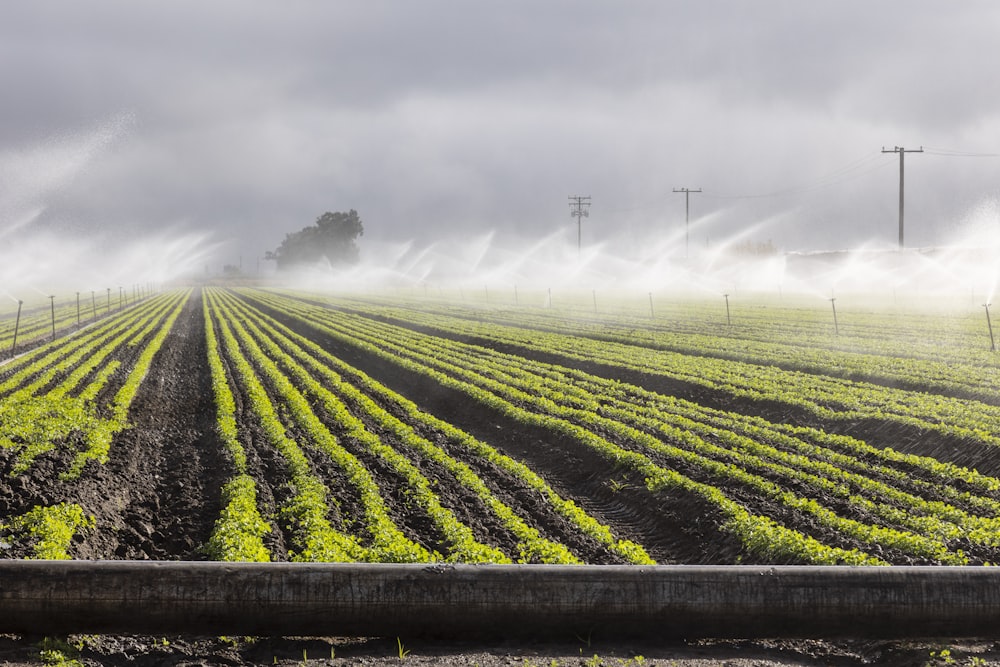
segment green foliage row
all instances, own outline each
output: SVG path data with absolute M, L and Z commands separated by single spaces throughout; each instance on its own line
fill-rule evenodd
M 846 550 L 825 545 L 813 538 L 780 525 L 766 517 L 753 515 L 714 486 L 693 481 L 677 472 L 657 465 L 646 455 L 623 448 L 587 429 L 550 414 L 525 409 L 471 382 L 456 378 L 456 368 L 450 367 L 443 371 L 428 367 L 424 358 L 419 354 L 412 355 L 403 348 L 389 345 L 380 337 L 368 334 L 364 328 L 339 328 L 348 317 L 338 317 L 336 322 L 329 322 L 329 313 L 317 308 L 291 308 L 286 312 L 296 315 L 309 325 L 339 339 L 346 344 L 359 346 L 371 353 L 426 376 L 463 393 L 471 399 L 494 409 L 519 422 L 552 430 L 596 451 L 614 466 L 634 470 L 646 478 L 648 487 L 654 491 L 667 488 L 680 490 L 702 498 L 717 509 L 724 518 L 723 528 L 739 537 L 748 551 L 758 556 L 782 561 L 789 560 L 816 563 L 872 564 L 883 562 L 856 550 Z M 532 397 L 526 395 L 521 398 L 530 402 Z
M 247 326 L 268 355 L 277 361 L 288 375 L 313 402 L 315 408 L 320 410 L 344 431 L 343 437 L 352 440 L 389 465 L 407 484 L 406 494 L 432 521 L 447 541 L 449 555 L 445 560 L 470 563 L 483 562 L 501 563 L 511 561 L 501 552 L 476 541 L 471 530 L 457 519 L 452 511 L 442 506 L 430 483 L 412 463 L 389 446 L 382 443 L 378 436 L 368 430 L 362 421 L 354 416 L 339 399 L 311 376 L 288 354 L 271 339 L 264 335 L 258 327 L 247 321 Z M 370 529 L 380 535 L 393 533 L 385 531 L 383 523 L 389 519 L 383 510 L 370 518 L 374 524 Z M 373 556 L 383 559 L 377 536 L 372 547 Z M 348 460 L 348 470 L 353 469 L 354 462 Z M 293 345 L 287 341 L 281 341 L 285 347 Z M 377 488 L 373 484 L 364 486 L 369 489 Z M 434 554 L 435 559 L 441 558 Z
M 244 319 L 256 318 L 272 340 L 268 345 L 269 353 L 282 360 L 284 366 L 326 409 L 328 414 L 345 428 L 346 434 L 369 451 L 385 461 L 409 483 L 413 499 L 421 505 L 452 545 L 447 559 L 462 562 L 510 562 L 511 558 L 497 550 L 475 541 L 471 531 L 454 517 L 452 512 L 442 507 L 432 487 L 437 482 L 430 482 L 409 459 L 367 428 L 362 420 L 350 413 L 347 403 L 399 442 L 416 451 L 417 455 L 440 464 L 451 473 L 460 484 L 473 491 L 519 541 L 518 560 L 523 562 L 580 563 L 565 546 L 542 538 L 537 530 L 525 523 L 511 508 L 500 501 L 468 466 L 457 461 L 388 412 L 350 383 L 344 381 L 332 367 L 349 373 L 352 369 L 307 340 L 272 321 L 268 321 L 261 313 L 244 307 L 239 312 Z M 322 380 L 322 385 L 306 373 L 306 366 L 309 372 Z M 283 350 L 294 356 L 298 363 L 293 364 Z M 391 393 L 382 388 L 384 397 Z M 258 328 L 257 337 L 264 338 Z
M 120 368 L 120 362 L 106 360 L 122 347 L 145 341 L 156 327 L 169 327 L 173 320 L 163 317 L 172 308 L 178 310 L 184 299 L 183 293 L 156 298 L 141 307 L 120 315 L 93 332 L 60 341 L 62 345 L 52 344 L 35 357 L 24 361 L 8 371 L 9 375 L 0 385 L 0 393 L 6 394 L 0 404 L 0 446 L 17 450 L 17 456 L 10 473 L 15 476 L 27 470 L 37 457 L 62 443 L 71 444 L 80 448 L 76 459 L 63 476 L 68 479 L 77 476 L 88 458 L 104 458 L 112 436 L 125 426 L 124 418 L 116 415 L 113 406 L 98 406 L 94 400 Z M 80 386 L 87 377 L 89 381 L 86 386 Z M 154 338 L 151 343 L 158 347 Z
M 141 334 L 128 343 L 135 345 L 142 341 L 142 350 L 122 385 L 117 390 L 108 407 L 110 415 L 105 421 L 87 435 L 85 448 L 77 453 L 68 470 L 62 475 L 62 479 L 75 479 L 80 475 L 85 465 L 90 461 L 95 461 L 103 465 L 107 461 L 113 437 L 121 431 L 129 427 L 128 414 L 133 401 L 155 357 L 180 314 L 190 294 L 190 289 L 179 293 L 170 311 L 164 319 L 156 323 L 150 323 L 147 328 L 156 332 L 147 342 L 145 334 Z
M 161 296 L 145 303 L 140 307 L 106 320 L 99 325 L 65 338 L 61 338 L 39 347 L 6 364 L 2 369 L 4 378 L 0 383 L 0 395 L 8 395 L 14 392 L 34 393 L 50 384 L 84 361 L 89 361 L 95 358 L 101 359 L 120 345 L 130 336 L 134 335 L 150 322 L 154 321 L 173 306 L 178 294 L 174 293 Z
M 0 320 L 0 349 L 7 351 L 14 346 L 14 330 L 17 329 L 17 347 L 35 343 L 39 340 L 50 337 L 54 326 L 57 334 L 67 329 L 85 325 L 108 314 L 106 308 L 97 307 L 96 317 L 89 301 L 81 299 L 79 322 L 78 321 L 75 297 L 70 300 L 65 297 L 57 297 L 55 301 L 56 305 L 53 321 L 53 313 L 47 298 L 44 305 L 37 305 L 29 309 L 23 309 L 19 322 L 15 313 Z
M 0 530 L 10 534 L 10 538 L 30 544 L 33 559 L 60 560 L 71 559 L 68 550 L 75 534 L 80 531 L 95 528 L 95 518 L 86 515 L 82 507 L 71 503 L 60 503 L 52 506 L 38 506 L 22 515 L 15 517 L 6 524 L 0 524 Z
M 491 492 L 486 484 L 465 464 L 456 460 L 441 448 L 417 433 L 413 426 L 426 428 L 442 434 L 451 445 L 458 447 L 512 474 L 541 495 L 556 511 L 583 532 L 635 564 L 653 564 L 652 560 L 641 546 L 632 542 L 615 538 L 609 529 L 589 515 L 574 503 L 559 496 L 544 480 L 521 463 L 499 453 L 495 449 L 447 423 L 419 410 L 416 405 L 344 363 L 304 337 L 267 318 L 269 326 L 284 346 L 305 348 L 311 356 L 303 355 L 301 359 L 332 388 L 399 441 L 414 450 L 418 455 L 434 461 L 447 469 L 457 481 L 477 495 L 521 542 L 520 557 L 521 561 L 560 562 L 567 557 L 563 549 L 554 548 L 549 541 L 540 541 L 537 530 L 526 524 Z M 397 407 L 407 417 L 408 424 L 394 417 L 368 395 L 380 401 Z M 246 307 L 244 315 L 266 318 L 259 310 Z M 340 375 L 350 378 L 346 382 Z
M 460 318 L 468 323 L 487 322 L 585 337 L 618 340 L 647 347 L 686 345 L 685 338 L 693 337 L 724 354 L 728 352 L 761 354 L 779 361 L 786 349 L 804 348 L 839 354 L 922 360 L 934 362 L 997 366 L 997 362 L 982 343 L 989 341 L 979 302 L 964 307 L 954 303 L 945 311 L 909 310 L 892 307 L 866 311 L 837 304 L 841 315 L 839 335 L 835 335 L 829 302 L 825 299 L 762 301 L 730 294 L 731 316 L 728 320 L 722 299 L 655 298 L 655 317 L 651 316 L 648 297 L 631 301 L 606 293 L 588 292 L 585 299 L 548 299 L 531 301 L 530 295 L 520 306 L 468 299 L 428 298 L 428 293 L 414 299 L 396 290 L 390 298 L 367 293 L 363 298 L 346 296 L 322 297 L 311 293 L 310 298 L 324 298 L 332 304 L 373 312 L 377 308 L 380 315 L 411 320 L 415 318 Z M 833 371 L 840 367 L 833 356 Z
M 703 354 L 685 353 L 581 336 L 479 322 L 455 324 L 434 318 L 430 325 L 450 335 L 472 335 L 492 345 L 514 345 L 527 350 L 558 355 L 572 362 L 596 363 L 680 381 L 752 401 L 780 403 L 803 410 L 819 418 L 848 422 L 870 419 L 905 425 L 951 437 L 968 439 L 991 445 L 1000 445 L 1000 406 L 1000 399 L 995 392 L 988 392 L 989 403 L 957 397 L 906 390 L 832 376 L 834 370 L 819 374 L 782 369 L 777 358 L 754 363 L 717 358 Z M 426 321 L 407 313 L 408 321 L 428 325 Z M 997 376 L 995 366 L 983 371 L 993 379 Z M 351 302 L 352 309 L 364 310 L 357 302 Z M 893 382 L 889 373 L 884 381 Z M 970 377 L 978 377 L 968 370 Z
M 245 357 L 225 318 L 217 318 L 217 323 L 222 345 L 222 354 L 232 367 L 234 378 L 245 395 L 250 413 L 259 424 L 268 443 L 282 456 L 291 478 L 292 494 L 280 509 L 281 517 L 287 524 L 293 549 L 290 554 L 294 561 L 343 562 L 364 560 L 365 550 L 353 537 L 334 528 L 328 519 L 328 490 L 312 472 L 309 461 L 296 442 L 288 434 L 273 403 L 258 376 L 258 372 Z M 214 302 L 211 293 L 206 293 L 210 312 L 214 311 Z
M 203 313 L 205 321 L 208 363 L 211 375 L 213 396 L 216 408 L 216 429 L 233 463 L 236 474 L 226 482 L 222 490 L 222 509 L 205 548 L 206 553 L 215 560 L 228 561 L 270 562 L 270 554 L 263 542 L 263 537 L 271 531 L 271 525 L 263 519 L 258 508 L 256 483 L 247 473 L 246 454 L 238 438 L 235 401 L 219 351 L 219 345 L 207 301 L 203 299 Z
M 601 418 L 595 425 L 594 415 L 640 430 L 657 438 L 651 439 L 624 432 L 621 436 L 687 467 L 703 470 L 713 479 L 750 486 L 763 495 L 795 507 L 805 501 L 786 496 L 785 486 L 837 497 L 861 513 L 898 530 L 882 535 L 878 541 L 883 547 L 901 543 L 908 552 L 947 562 L 953 557 L 939 541 L 967 538 L 980 543 L 996 547 L 1000 522 L 994 517 L 972 516 L 945 503 L 928 501 L 857 472 L 847 471 L 828 462 L 783 450 L 741 434 L 741 415 L 716 418 L 710 425 L 699 422 L 703 415 L 684 414 L 675 401 L 640 388 L 534 362 L 442 340 L 428 339 L 418 352 L 426 357 L 434 348 L 434 357 L 493 379 L 501 384 L 553 401 L 562 416 L 582 425 L 610 430 L 618 427 Z M 794 448 L 794 439 L 780 433 L 769 436 Z M 878 528 L 859 531 L 854 527 L 855 538 Z M 766 435 L 761 427 L 753 429 L 755 436 Z M 931 538 L 915 540 L 908 532 Z M 994 511 L 1000 508 L 997 502 L 989 500 Z M 380 328 L 380 338 L 389 335 Z M 664 409 L 668 402 L 674 409 Z
M 337 441 L 336 437 L 323 424 L 305 396 L 279 368 L 273 358 L 283 359 L 287 367 L 296 368 L 273 343 L 265 353 L 236 317 L 225 317 L 225 309 L 220 315 L 233 330 L 243 349 L 252 359 L 260 373 L 273 388 L 291 422 L 307 435 L 310 445 L 321 450 L 343 470 L 348 480 L 358 490 L 364 510 L 364 525 L 371 542 L 365 558 L 379 562 L 422 562 L 432 560 L 434 555 L 405 537 L 389 516 L 380 491 L 371 474 L 359 460 Z M 344 421 L 346 412 L 328 396 L 323 395 L 321 399 L 325 408 L 334 411 L 334 417 Z
M 594 316 L 566 318 L 565 312 L 548 310 L 498 310 L 441 308 L 421 309 L 362 306 L 363 310 L 403 321 L 474 335 L 482 322 L 583 338 L 591 340 L 760 365 L 766 365 L 813 374 L 899 386 L 996 402 L 1000 383 L 996 366 L 983 352 L 981 341 L 966 340 L 950 345 L 938 339 L 936 345 L 919 357 L 915 357 L 913 337 L 907 336 L 900 340 L 897 329 L 889 329 L 894 320 L 865 334 L 832 338 L 828 332 L 812 332 L 800 325 L 781 327 L 779 337 L 773 326 L 754 328 L 744 322 L 736 329 L 706 326 L 704 320 L 695 324 L 681 319 L 665 323 L 635 318 L 604 318 L 594 321 Z M 920 327 L 926 329 L 926 317 Z
M 904 531 L 886 528 L 841 517 L 815 500 L 801 496 L 746 470 L 735 463 L 720 463 L 683 449 L 641 431 L 618 420 L 601 416 L 593 411 L 562 407 L 548 398 L 538 395 L 536 381 L 531 381 L 522 390 L 516 387 L 517 382 L 508 374 L 495 371 L 495 375 L 502 375 L 499 381 L 487 377 L 482 373 L 483 359 L 468 362 L 458 349 L 465 345 L 441 343 L 446 352 L 437 352 L 428 343 L 434 339 L 408 331 L 351 317 L 341 317 L 340 321 L 355 323 L 356 327 L 344 325 L 344 331 L 357 338 L 367 340 L 394 354 L 433 365 L 440 371 L 470 383 L 501 399 L 536 413 L 582 426 L 587 432 L 612 434 L 615 441 L 635 445 L 656 453 L 657 457 L 668 456 L 668 465 L 673 468 L 682 463 L 702 474 L 705 482 L 714 486 L 738 484 L 809 517 L 835 532 L 874 546 L 898 549 L 906 553 L 940 562 L 963 564 L 967 562 L 963 554 L 950 552 L 941 541 Z M 702 449 L 709 446 L 694 435 L 675 428 L 666 433 L 673 441 L 686 440 L 690 446 L 695 440 Z M 668 429 L 662 424 L 656 427 L 659 436 Z M 563 428 L 562 433 L 571 434 L 571 430 Z

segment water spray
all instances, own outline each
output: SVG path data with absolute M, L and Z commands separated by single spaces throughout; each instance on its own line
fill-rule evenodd
M 989 312 L 989 306 L 992 305 L 988 302 L 983 305 L 985 309 L 988 327 L 991 343 L 991 351 L 996 351 L 994 336 Z
M 13 340 L 11 348 L 12 353 L 15 351 L 21 313 L 23 301 L 17 298 L 18 307 L 13 336 Z
M 729 294 L 725 292 L 724 296 L 726 308 L 727 322 L 727 326 L 731 326 L 731 322 L 729 302 Z
M 839 337 L 839 328 L 836 311 L 835 304 L 836 299 L 837 298 L 833 297 L 829 299 L 831 303 L 835 328 L 835 335 Z

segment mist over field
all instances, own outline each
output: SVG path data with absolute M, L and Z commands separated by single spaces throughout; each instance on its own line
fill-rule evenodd
M 473 8 L 442 0 L 416 6 L 383 1 L 356 7 L 180 2 L 158 8 L 103 0 L 83 6 L 68 1 L 7 7 L 0 12 L 1 76 L 7 107 L 0 140 L 0 288 L 11 293 L 97 289 L 119 282 L 274 274 L 265 254 L 326 211 L 358 210 L 365 227 L 359 265 L 327 277 L 339 285 L 515 284 L 587 288 L 829 291 L 844 288 L 954 289 L 991 295 L 996 278 L 1000 149 L 1000 95 L 990 85 L 1000 10 L 984 0 L 955 6 L 929 0 L 899 6 L 850 2 L 816 8 L 771 0 L 751 7 L 729 0 L 698 5 L 647 2 L 611 7 L 592 2 L 490 3 Z M 903 257 L 896 257 L 900 153 L 905 152 L 906 238 Z M 586 218 L 570 217 L 574 196 L 589 196 Z M 831 262 L 846 250 L 865 252 Z

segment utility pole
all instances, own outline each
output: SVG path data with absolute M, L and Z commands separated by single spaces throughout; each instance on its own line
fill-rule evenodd
M 582 250 L 582 217 L 589 217 L 590 196 L 569 196 L 571 211 L 571 217 L 577 218 L 578 226 L 578 255 Z
M 674 193 L 685 193 L 685 257 L 688 257 L 689 247 L 689 196 L 691 192 L 698 193 L 702 192 L 701 188 L 693 190 L 688 188 L 673 188 Z
M 901 250 L 904 246 L 904 155 L 908 152 L 923 152 L 923 148 L 915 149 L 907 149 L 897 146 L 891 150 L 887 150 L 883 146 L 882 153 L 899 153 L 899 222 L 898 243 Z

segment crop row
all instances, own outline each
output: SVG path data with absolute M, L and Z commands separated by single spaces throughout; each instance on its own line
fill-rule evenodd
M 58 449 L 57 461 L 64 467 L 59 476 L 63 482 L 78 479 L 88 462 L 106 463 L 113 437 L 129 426 L 128 414 L 141 382 L 190 293 L 184 290 L 157 296 L 71 336 L 42 345 L 0 367 L 0 442 L 10 478 L 26 473 L 40 456 Z M 62 503 L 50 506 L 38 505 L 23 515 L 9 519 L 4 528 L 34 543 L 36 556 L 47 558 L 63 557 L 75 530 L 93 523 L 78 505 Z
M 219 330 L 220 363 L 213 362 L 215 378 L 222 378 L 225 365 L 233 369 L 229 377 L 235 392 L 247 397 L 254 420 L 261 426 L 269 445 L 280 451 L 294 490 L 278 512 L 289 530 L 294 559 L 398 561 L 450 560 L 465 562 L 581 562 L 561 543 L 544 537 L 495 494 L 488 482 L 426 435 L 430 431 L 482 458 L 492 455 L 494 464 L 505 459 L 481 442 L 418 411 L 415 406 L 276 322 L 218 290 L 208 290 L 207 307 L 211 341 Z M 484 542 L 437 496 L 436 490 L 455 483 L 470 491 L 513 539 L 514 553 L 506 553 Z M 555 493 L 529 471 L 507 459 L 508 470 L 514 471 L 548 498 L 553 509 L 574 520 L 579 529 L 600 540 L 632 562 L 651 562 L 640 546 L 615 540 L 607 529 Z M 406 498 L 410 513 L 419 513 L 433 527 L 416 543 L 394 521 L 400 510 L 390 511 L 386 494 Z M 317 456 L 335 464 L 342 485 L 335 488 L 318 472 Z M 330 505 L 347 497 L 357 498 L 357 511 L 351 515 L 331 510 Z M 371 465 L 397 481 L 396 489 L 382 489 L 369 471 Z M 233 429 L 228 406 L 220 412 L 220 430 Z M 223 529 L 221 519 L 215 533 L 237 535 L 248 531 Z M 219 558 L 240 558 L 239 551 L 220 550 Z M 216 396 L 229 391 L 216 379 Z M 252 494 L 246 493 L 242 506 L 251 506 Z M 234 526 L 256 524 L 251 520 L 233 521 Z M 236 537 L 227 541 L 236 544 L 251 541 Z M 228 442 L 237 442 L 239 425 Z M 244 474 L 237 463 L 235 480 Z M 426 470 L 442 471 L 429 479 Z M 235 404 L 217 399 L 219 406 Z
M 535 331 L 639 348 L 789 370 L 973 399 L 995 404 L 1000 402 L 1000 376 L 997 372 L 998 361 L 981 341 L 961 346 L 940 343 L 927 347 L 925 337 L 900 336 L 896 328 L 874 328 L 864 337 L 819 335 L 791 327 L 762 329 L 756 334 L 747 327 L 705 327 L 703 323 L 661 324 L 662 319 L 569 317 L 564 312 L 545 309 L 495 309 L 377 305 L 369 301 L 345 298 L 331 303 L 353 310 L 464 335 L 478 335 L 484 322 L 530 334 Z
M 909 312 L 897 307 L 875 309 L 851 306 L 849 301 L 821 298 L 754 301 L 752 296 L 729 295 L 708 299 L 645 297 L 640 301 L 621 299 L 612 295 L 608 304 L 595 292 L 569 294 L 567 299 L 556 298 L 550 293 L 546 298 L 502 303 L 498 299 L 407 297 L 397 293 L 387 297 L 374 294 L 322 297 L 311 293 L 311 298 L 328 298 L 336 302 L 409 309 L 422 312 L 522 326 L 569 326 L 583 335 L 587 332 L 633 335 L 638 339 L 654 339 L 661 334 L 710 335 L 742 345 L 748 342 L 785 343 L 831 351 L 841 351 L 883 356 L 954 361 L 988 358 L 988 331 L 980 301 L 963 306 L 955 304 L 947 310 L 922 310 Z M 835 324 L 832 305 L 839 315 Z
M 826 375 L 786 370 L 771 364 L 755 364 L 648 348 L 624 343 L 481 322 L 451 321 L 445 318 L 425 320 L 408 315 L 405 323 L 415 326 L 425 325 L 442 334 L 457 337 L 472 337 L 486 345 L 516 346 L 526 352 L 558 356 L 568 363 L 589 362 L 680 382 L 729 395 L 734 399 L 783 404 L 802 410 L 820 419 L 851 423 L 861 420 L 875 420 L 992 446 L 1000 444 L 1000 408 L 997 393 L 990 392 L 991 403 L 919 391 L 906 390 Z M 378 310 L 367 314 L 380 317 Z
M 995 499 L 998 480 L 931 459 L 880 450 L 853 439 L 816 430 L 769 423 L 762 419 L 714 410 L 624 384 L 437 337 L 427 336 L 369 319 L 308 306 L 292 307 L 284 303 L 285 312 L 307 319 L 346 340 L 364 340 L 385 353 L 435 368 L 450 378 L 459 378 L 515 404 L 605 433 L 618 433 L 621 441 L 641 444 L 655 460 L 726 488 L 741 487 L 810 516 L 814 521 L 867 544 L 938 562 L 965 562 L 961 547 L 968 542 L 978 549 L 980 559 L 991 558 L 998 541 L 1000 506 Z M 847 517 L 865 517 L 865 522 L 841 516 L 821 504 L 826 503 Z M 954 484 L 959 481 L 971 490 L 958 491 Z
M 726 518 L 722 528 L 742 538 L 747 552 L 761 558 L 815 562 L 870 562 L 877 560 L 857 550 L 827 545 L 810 536 L 784 526 L 769 517 L 753 513 L 721 491 L 735 481 L 803 513 L 826 529 L 845 533 L 855 542 L 884 546 L 936 562 L 965 562 L 962 554 L 950 552 L 941 540 L 925 539 L 913 533 L 865 524 L 838 516 L 815 501 L 784 491 L 765 479 L 740 470 L 736 464 L 712 465 L 706 458 L 700 462 L 702 482 L 680 473 L 674 459 L 687 458 L 688 468 L 692 468 L 691 454 L 661 437 L 653 436 L 633 426 L 587 409 L 569 408 L 542 395 L 541 384 L 530 381 L 520 387 L 508 375 L 499 381 L 486 376 L 491 372 L 481 356 L 464 365 L 459 359 L 476 351 L 470 346 L 440 354 L 426 336 L 366 320 L 256 294 L 255 298 L 337 338 L 342 343 L 363 347 L 367 351 L 464 393 L 469 399 L 496 410 L 517 421 L 549 429 L 605 456 L 614 465 L 642 472 L 650 489 L 681 488 L 710 502 Z M 498 368 L 511 368 L 501 358 Z
M 89 298 L 78 293 L 75 297 L 53 296 L 52 301 L 42 306 L 34 305 L 28 309 L 20 303 L 12 312 L 0 314 L 0 358 L 25 347 L 53 337 L 66 331 L 84 326 L 123 308 L 134 305 L 142 299 L 136 295 L 129 297 L 121 293 L 112 302 L 109 290 L 107 299 L 92 292 Z

